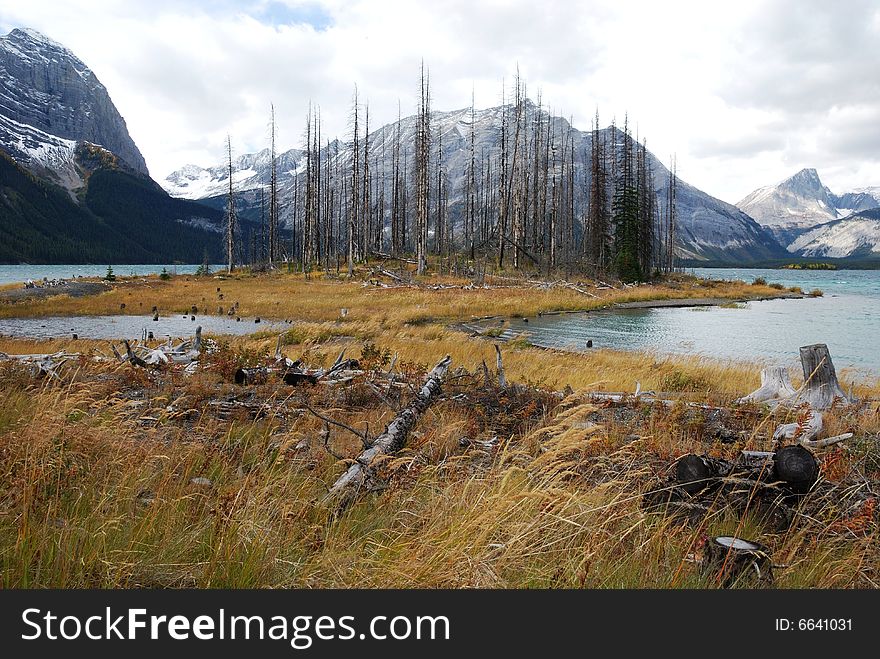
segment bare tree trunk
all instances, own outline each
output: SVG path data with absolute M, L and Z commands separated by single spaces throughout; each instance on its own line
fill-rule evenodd
M 417 233 L 416 239 L 417 271 L 418 276 L 424 274 L 426 270 L 427 250 L 429 187 L 429 171 L 430 113 L 429 88 L 424 69 L 424 64 L 422 64 L 420 87 L 420 101 L 418 121 L 416 136 L 416 211 Z
M 279 253 L 278 242 L 278 230 L 279 222 L 277 164 L 276 141 L 276 129 L 274 105 L 272 103 L 271 108 L 270 137 L 270 189 L 269 212 L 269 262 L 274 263 L 278 258 Z
M 233 165 L 232 156 L 231 137 L 227 135 L 228 175 L 229 184 L 227 197 L 226 220 L 226 247 L 228 271 L 233 272 L 235 265 L 236 218 L 235 195 L 233 177 Z

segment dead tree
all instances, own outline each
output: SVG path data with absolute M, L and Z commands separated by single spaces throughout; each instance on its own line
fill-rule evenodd
M 228 186 L 226 216 L 226 247 L 228 271 L 233 272 L 235 265 L 236 218 L 235 199 L 235 194 L 233 178 L 233 168 L 231 138 L 228 134 L 227 139 L 228 171 Z
M 359 214 L 358 192 L 359 188 L 359 150 L 358 127 L 358 107 L 357 88 L 355 87 L 353 106 L 353 138 L 351 172 L 350 196 L 348 214 L 348 248 L 347 252 L 348 266 L 348 276 L 353 277 L 354 269 L 356 242 L 356 227 Z
M 416 212 L 417 234 L 416 239 L 417 275 L 425 274 L 427 259 L 428 214 L 429 202 L 429 173 L 430 113 L 429 84 L 425 74 L 424 64 L 422 64 L 420 83 L 420 101 L 416 137 L 415 189 L 416 195 Z
M 373 463 L 379 457 L 396 453 L 404 447 L 409 434 L 422 414 L 431 404 L 439 392 L 452 358 L 448 355 L 437 364 L 428 375 L 426 381 L 413 401 L 405 408 L 388 424 L 383 432 L 356 458 L 354 462 L 336 481 L 325 498 L 325 502 L 334 502 L 337 507 L 344 508 L 354 500 L 367 479 Z
M 279 253 L 278 241 L 279 219 L 278 190 L 277 157 L 276 148 L 276 127 L 274 105 L 272 103 L 271 108 L 270 135 L 270 189 L 268 231 L 268 258 L 270 265 L 278 259 Z

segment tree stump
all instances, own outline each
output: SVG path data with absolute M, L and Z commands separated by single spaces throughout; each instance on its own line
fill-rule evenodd
M 798 402 L 807 402 L 815 410 L 822 410 L 830 408 L 836 399 L 841 399 L 848 404 L 849 400 L 839 384 L 836 373 L 828 348 L 826 344 L 816 344 L 800 347 L 800 355 L 804 379 L 804 385 L 798 396 Z
M 706 488 L 709 484 L 711 479 L 717 475 L 712 463 L 705 458 L 695 454 L 688 454 L 683 456 L 676 462 L 675 475 L 676 480 L 682 489 L 689 494 L 695 494 Z
M 762 544 L 732 536 L 711 537 L 706 543 L 704 559 L 702 565 L 704 573 L 711 575 L 725 588 L 737 584 L 749 584 L 767 587 L 772 584 L 772 565 L 769 549 Z
M 796 395 L 796 391 L 791 383 L 787 370 L 783 367 L 770 367 L 761 370 L 761 387 L 748 395 L 737 400 L 736 403 L 759 402 L 767 402 L 777 400 L 783 400 L 791 398 Z

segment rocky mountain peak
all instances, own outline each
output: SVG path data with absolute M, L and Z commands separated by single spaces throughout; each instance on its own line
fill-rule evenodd
M 796 195 L 809 196 L 826 201 L 827 203 L 830 192 L 823 184 L 815 168 L 805 168 L 785 180 L 778 185 L 778 189 L 788 191 Z
M 20 125 L 31 142 L 36 130 L 57 139 L 89 142 L 100 145 L 116 154 L 137 172 L 148 175 L 146 162 L 128 132 L 125 122 L 113 103 L 106 89 L 89 67 L 70 50 L 39 32 L 26 28 L 17 28 L 0 38 L 0 117 L 5 118 L 8 132 L 0 135 L 0 146 L 26 165 L 40 149 L 31 148 L 25 154 L 19 145 L 23 140 L 10 126 Z

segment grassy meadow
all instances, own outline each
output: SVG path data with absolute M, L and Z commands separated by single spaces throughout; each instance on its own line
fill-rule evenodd
M 178 276 L 167 282 L 154 277 L 117 281 L 109 292 L 81 298 L 59 297 L 0 305 L 2 316 L 149 313 L 154 305 L 163 313 L 216 313 L 235 304 L 238 315 L 294 320 L 282 337 L 283 354 L 316 367 L 330 365 L 341 351 L 359 360 L 366 374 L 347 384 L 291 387 L 272 379 L 245 387 L 231 383 L 236 367 L 261 364 L 274 351 L 278 335 L 269 332 L 231 339 L 215 336 L 195 375 L 168 368 L 151 371 L 86 356 L 110 353 L 108 342 L 0 340 L 0 352 L 12 354 L 75 352 L 85 355 L 62 366 L 60 379 L 37 379 L 15 361 L 0 361 L 0 586 L 7 588 L 84 587 L 339 587 L 646 588 L 719 587 L 698 565 L 705 537 L 726 534 L 752 538 L 772 548 L 777 587 L 862 588 L 880 584 L 875 500 L 861 495 L 880 480 L 879 419 L 876 403 L 832 410 L 825 418 L 829 434 L 853 430 L 854 440 L 816 452 L 822 466 L 821 493 L 802 502 L 790 527 L 779 529 L 747 505 L 744 514 L 721 503 L 697 522 L 644 509 L 641 495 L 662 483 L 676 457 L 689 452 L 732 458 L 744 449 L 768 450 L 775 424 L 787 420 L 756 406 L 734 406 L 733 401 L 760 384 L 755 364 L 597 350 L 583 354 L 537 349 L 518 339 L 501 345 L 508 388 L 497 385 L 493 337 L 462 331 L 457 324 L 474 318 L 531 316 L 550 311 L 586 310 L 627 301 L 705 297 L 739 300 L 780 293 L 767 285 L 705 282 L 682 276 L 660 285 L 612 288 L 581 281 L 576 289 L 486 277 L 487 289 L 449 277 L 431 277 L 410 286 L 379 287 L 361 279 L 243 274 L 220 279 Z M 411 396 L 426 372 L 447 353 L 453 361 L 441 398 L 423 415 L 403 451 L 384 460 L 369 491 L 341 513 L 321 502 L 328 488 L 362 447 L 360 439 L 317 418 L 309 408 L 375 437 Z M 590 399 L 589 392 L 632 392 L 637 384 L 681 402 L 667 406 L 632 400 L 619 404 Z M 880 398 L 880 383 L 856 382 L 856 396 Z M 686 405 L 687 401 L 721 407 L 718 414 Z M 392 364 L 400 382 L 391 386 L 385 376 Z

